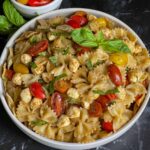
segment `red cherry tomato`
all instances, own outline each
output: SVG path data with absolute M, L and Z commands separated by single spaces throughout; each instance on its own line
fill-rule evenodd
M 62 96 L 57 92 L 53 93 L 53 94 L 51 98 L 51 106 L 52 108 L 55 112 L 58 117 L 64 112 L 64 102 Z
M 87 47 L 83 47 L 77 44 L 74 44 L 73 47 L 76 51 L 78 56 L 79 56 L 85 53 L 86 52 L 90 51 L 91 49 Z
M 112 122 L 102 122 L 102 129 L 108 132 L 109 132 L 113 131 L 113 127 Z
M 112 82 L 117 86 L 119 86 L 123 84 L 122 79 L 121 73 L 119 69 L 116 65 L 112 64 L 108 66 L 108 74 Z
M 12 80 L 14 73 L 14 71 L 10 69 L 7 69 L 5 73 L 5 75 L 8 80 Z
M 95 117 L 101 117 L 103 113 L 101 104 L 96 101 L 94 101 L 90 106 L 90 108 L 88 112 L 90 116 Z
M 33 7 L 46 5 L 47 4 L 53 1 L 51 0 L 29 0 L 28 3 L 29 6 L 33 6 Z
M 29 87 L 31 94 L 35 97 L 41 99 L 45 99 L 46 95 L 45 97 L 45 93 L 43 89 L 41 84 L 39 82 L 35 82 L 33 83 L 29 86 Z
M 69 19 L 71 20 L 69 20 L 65 23 L 75 29 L 78 28 L 80 28 L 80 23 L 79 25 L 76 21 Z
M 46 50 L 48 47 L 48 40 L 44 40 L 42 41 L 41 41 L 35 44 L 31 47 L 28 49 L 28 54 L 32 55 L 30 56 L 35 56 L 39 54 L 37 53 L 39 53 Z
M 97 102 L 101 104 L 103 110 L 105 111 L 110 101 L 109 98 L 103 95 L 101 96 L 97 99 L 96 100 Z
M 83 25 L 87 24 L 88 21 L 86 17 L 79 15 L 74 15 L 70 17 L 70 19 L 75 21 L 81 26 L 85 26 Z
M 109 100 L 113 100 L 117 98 L 117 95 L 115 94 L 107 94 L 106 96 Z

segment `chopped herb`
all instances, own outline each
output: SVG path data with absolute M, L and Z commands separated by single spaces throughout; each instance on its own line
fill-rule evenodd
M 45 51 L 38 54 L 40 56 L 46 56 L 47 54 L 47 52 Z
M 93 66 L 91 60 L 88 60 L 86 63 L 87 68 L 90 70 L 94 69 L 93 68 Z
M 80 100 L 78 99 L 76 99 L 69 97 L 67 101 L 68 101 L 69 104 L 79 104 L 80 102 Z
M 38 120 L 40 119 L 33 121 L 30 123 L 36 126 L 41 126 L 46 124 L 49 123 L 43 120 Z
M 57 57 L 56 56 L 52 56 L 50 57 L 49 58 L 49 59 L 51 62 L 52 63 L 55 65 L 57 65 Z
M 29 65 L 30 67 L 35 69 L 37 66 L 34 62 L 30 62 Z
M 101 95 L 104 95 L 118 93 L 119 91 L 116 87 L 115 89 L 106 91 L 97 90 L 93 90 L 93 93 Z
M 63 50 L 62 54 L 65 55 L 67 55 L 69 52 L 69 47 L 67 47 L 67 48 Z
M 43 79 L 39 79 L 38 82 L 41 83 L 45 83 Z
M 29 38 L 29 42 L 32 44 L 36 43 L 37 41 L 37 40 L 36 36 L 32 36 Z
M 126 67 L 126 71 L 129 72 L 130 70 L 130 68 L 128 67 Z
M 110 101 L 108 105 L 109 106 L 110 106 L 116 103 L 116 101 Z
M 93 67 L 95 67 L 99 65 L 104 63 L 106 61 L 102 60 L 104 61 L 99 61 L 94 64 Z
M 49 84 L 47 88 L 50 94 L 53 94 L 55 90 L 54 87 L 54 83 L 58 80 L 59 80 L 64 77 L 68 75 L 65 74 L 61 74 L 61 75 L 55 77 Z

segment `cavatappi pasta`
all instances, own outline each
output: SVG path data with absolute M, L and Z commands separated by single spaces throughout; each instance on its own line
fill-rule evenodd
M 3 72 L 2 76 L 6 94 L 6 99 L 9 106 L 13 113 L 18 119 L 22 123 L 35 132 L 50 139 L 67 142 L 87 143 L 111 135 L 119 129 L 131 119 L 141 105 L 145 97 L 150 77 L 148 70 L 150 63 L 148 51 L 137 43 L 137 39 L 128 31 L 110 20 L 106 18 L 99 18 L 85 12 L 79 11 L 67 17 L 59 16 L 44 20 L 38 20 L 34 30 L 26 31 L 16 39 L 14 46 L 9 49 L 9 53 L 6 61 L 3 66 Z

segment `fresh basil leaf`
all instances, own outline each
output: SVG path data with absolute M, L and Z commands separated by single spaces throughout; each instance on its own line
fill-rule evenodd
M 82 46 L 89 47 L 97 47 L 98 45 L 97 41 L 96 43 L 96 38 L 90 29 L 86 28 L 79 28 L 81 29 L 76 29 L 72 31 L 71 36 L 73 41 L 78 44 Z
M 129 53 L 130 51 L 129 47 L 121 40 L 109 40 L 101 43 L 100 44 L 105 51 L 112 52 L 122 52 Z
M 10 22 L 16 26 L 20 26 L 24 24 L 26 21 L 25 20 L 14 7 L 10 2 L 9 0 L 5 0 L 3 4 L 3 7 L 4 13 L 7 18 Z
M 47 55 L 47 51 L 43 51 L 45 52 L 41 52 L 37 55 L 42 56 L 46 56 Z
M 56 81 L 61 79 L 62 78 L 68 76 L 64 73 L 60 75 L 55 77 L 54 80 Z
M 64 50 L 63 50 L 62 54 L 65 55 L 67 55 L 69 52 L 69 47 L 68 47 Z
M 104 42 L 105 41 L 104 36 L 102 31 L 100 31 L 96 34 L 96 38 L 98 42 Z
M 44 83 L 46 82 L 42 79 L 39 79 L 38 82 L 40 83 Z
M 46 124 L 49 123 L 43 120 L 37 119 L 39 120 L 31 121 L 31 124 L 37 126 L 41 126 Z
M 30 67 L 35 69 L 37 66 L 34 62 L 30 62 L 29 65 Z
M 0 34 L 7 34 L 11 32 L 12 30 L 12 25 L 5 16 L 1 15 L 0 16 Z
M 80 100 L 78 99 L 76 99 L 69 97 L 67 100 L 69 104 L 79 104 L 80 102 Z
M 29 42 L 32 44 L 36 43 L 37 41 L 37 40 L 36 36 L 32 36 L 29 38 Z
M 57 64 L 57 57 L 56 56 L 52 56 L 50 57 L 49 58 L 49 59 L 51 62 L 52 63 L 55 65 Z
M 93 66 L 91 60 L 87 60 L 86 65 L 89 70 L 92 70 L 93 68 Z
M 101 95 L 114 94 L 119 92 L 120 91 L 116 88 L 111 90 L 105 91 L 97 90 L 93 90 L 93 93 Z

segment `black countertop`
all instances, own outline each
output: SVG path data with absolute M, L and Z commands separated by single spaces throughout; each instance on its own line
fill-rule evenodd
M 144 42 L 147 48 L 150 49 L 150 36 L 149 38 L 150 32 L 150 0 L 94 0 L 64 0 L 60 8 L 67 8 L 78 7 L 89 8 L 98 10 L 106 12 L 120 19 L 129 25 L 141 38 Z M 150 102 L 140 118 L 132 128 L 121 137 L 111 143 L 101 147 L 100 147 L 95 150 L 150 150 L 150 145 L 149 147 L 150 141 Z M 0 150 L 54 150 L 54 149 L 47 147 L 36 142 L 31 139 L 23 133 L 15 126 L 6 113 L 0 102 Z M 7 41 L 8 37 L 6 36 L 0 36 L 0 53 Z M 2 5 L 2 0 L 0 0 L 1 3 L 0 8 Z M 0 9 L 0 14 L 2 13 L 2 9 Z

